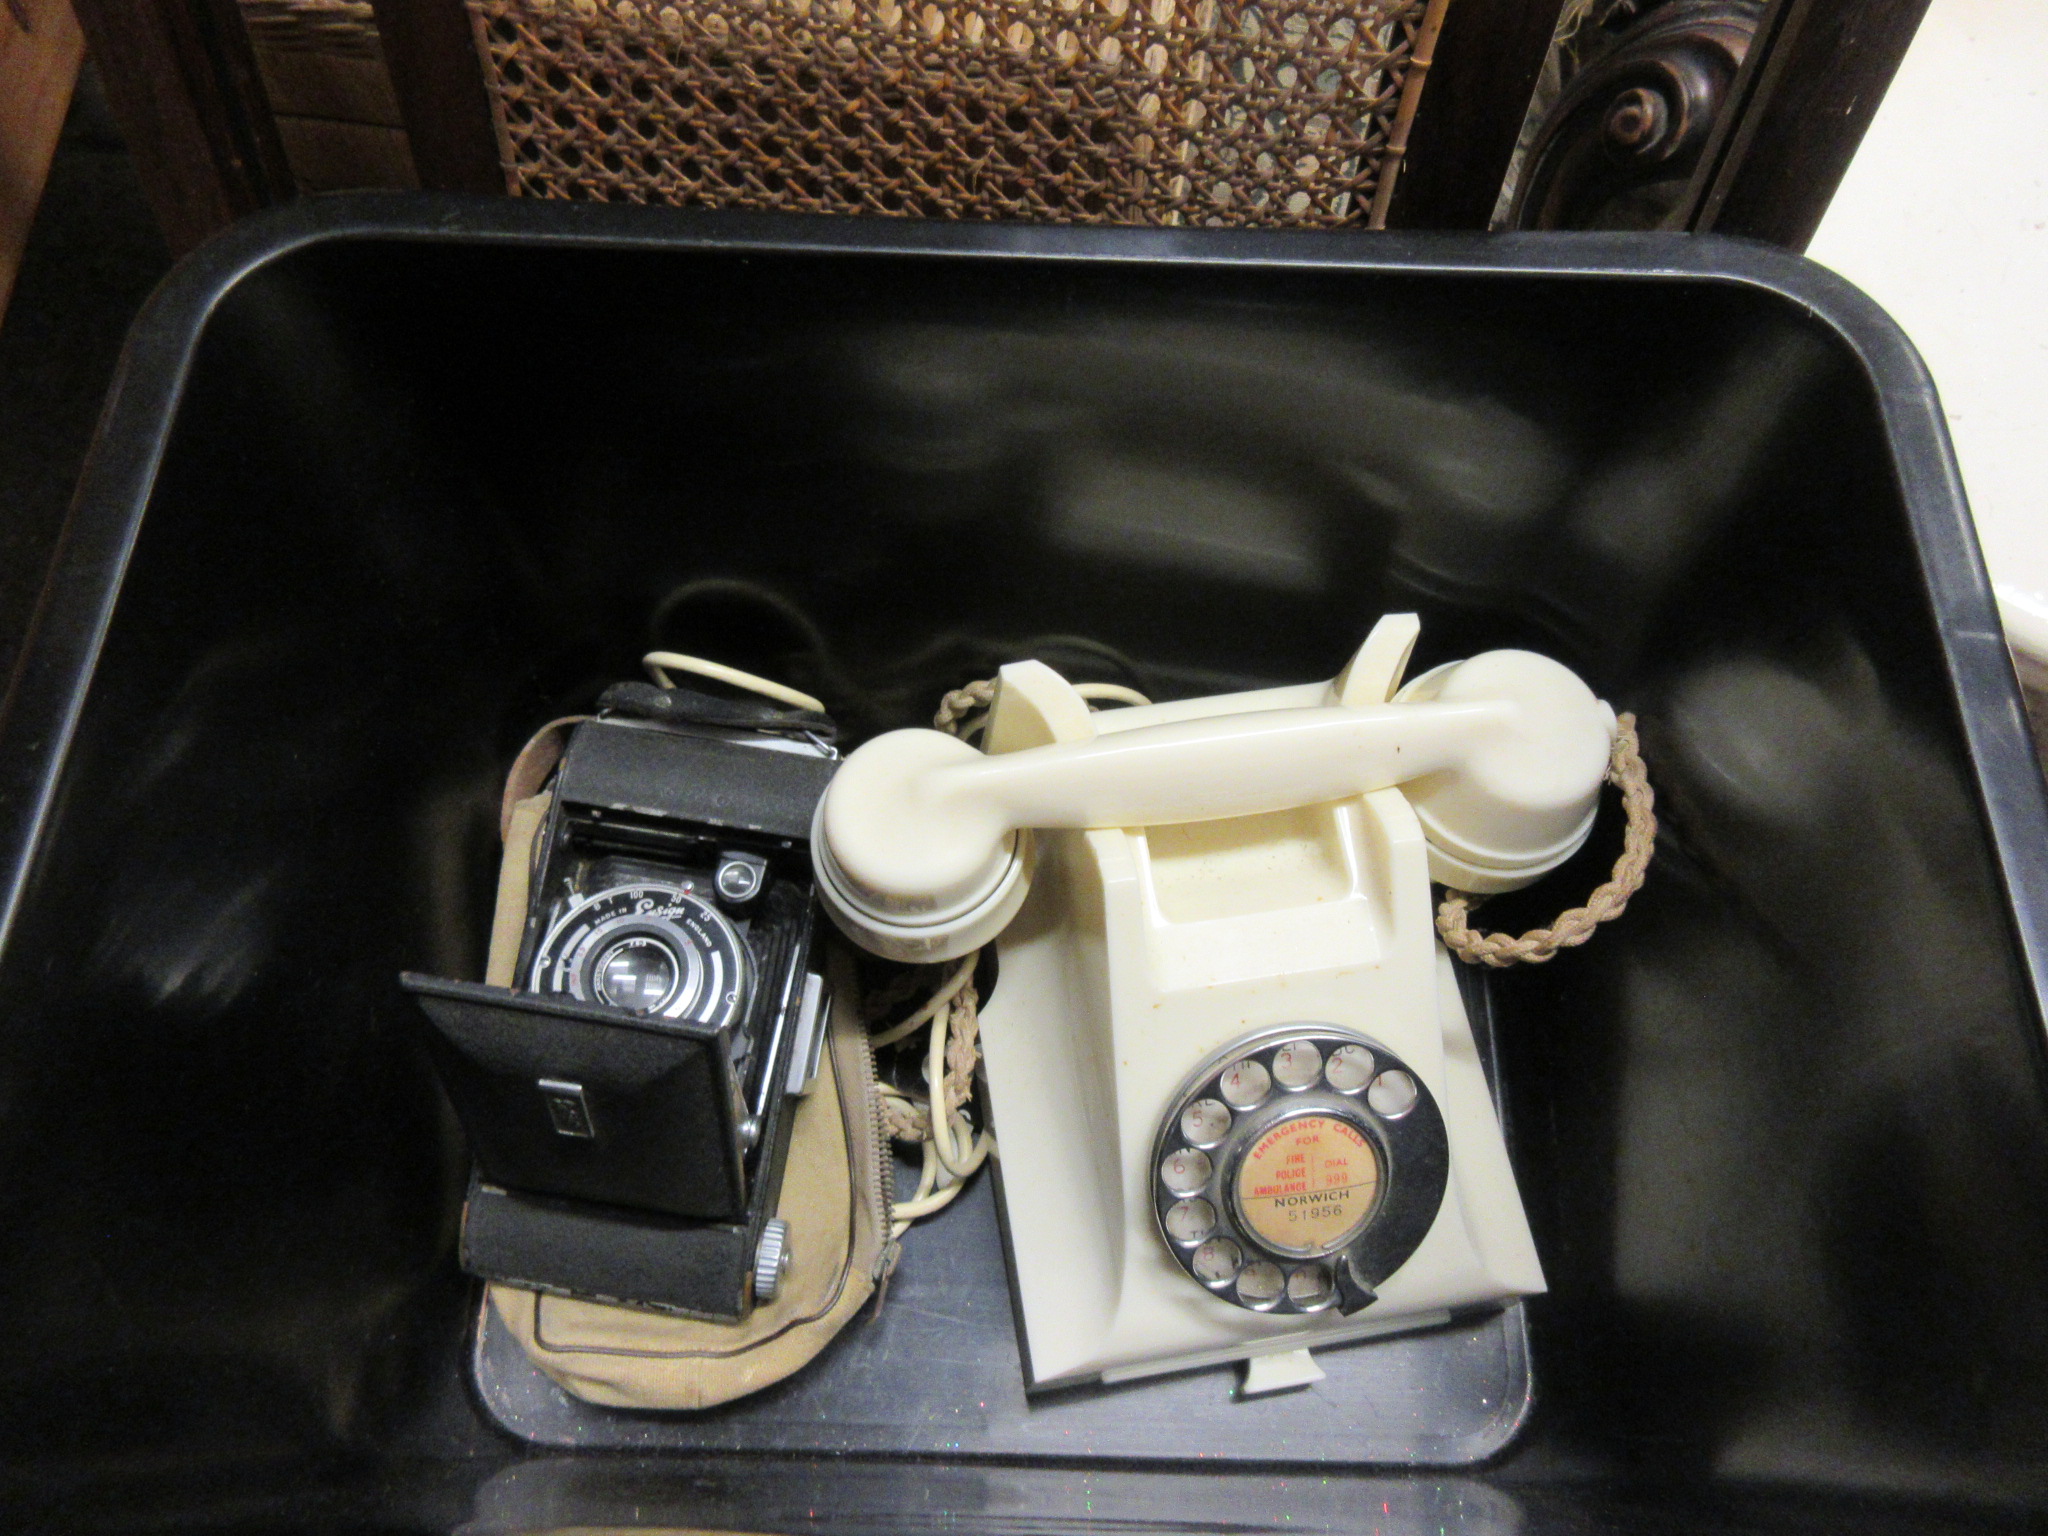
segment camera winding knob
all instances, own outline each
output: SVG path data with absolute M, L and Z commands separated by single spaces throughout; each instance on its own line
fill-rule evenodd
M 753 1271 L 753 1291 L 756 1305 L 772 1301 L 778 1292 L 787 1272 L 791 1259 L 788 1222 L 780 1218 L 772 1218 L 765 1224 L 757 1249 Z

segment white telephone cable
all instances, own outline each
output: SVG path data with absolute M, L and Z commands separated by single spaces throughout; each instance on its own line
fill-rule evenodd
M 820 714 L 828 713 L 822 701 L 804 692 L 725 664 L 686 654 L 666 651 L 655 651 L 644 654 L 642 661 L 653 680 L 664 689 L 674 686 L 670 671 L 690 673 L 758 694 L 790 707 Z

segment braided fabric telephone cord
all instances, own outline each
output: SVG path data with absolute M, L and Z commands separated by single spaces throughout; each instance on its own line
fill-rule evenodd
M 1447 889 L 1436 918 L 1436 927 L 1447 948 L 1465 962 L 1500 968 L 1517 963 L 1543 964 L 1563 949 L 1587 942 L 1599 925 L 1621 915 L 1643 883 L 1653 854 L 1657 827 L 1653 795 L 1640 752 L 1633 714 L 1621 713 L 1605 780 L 1620 789 L 1627 820 L 1623 849 L 1609 880 L 1597 888 L 1583 905 L 1564 912 L 1549 927 L 1533 929 L 1519 936 L 1481 932 L 1470 927 L 1467 916 L 1482 898 Z
M 965 957 L 934 1001 L 945 1016 L 934 1019 L 934 1031 L 944 1028 L 947 1041 L 943 1054 L 944 1066 L 940 1103 L 948 1107 L 949 1117 L 957 1113 L 950 1106 L 965 1105 L 972 1091 L 972 1076 L 979 1061 L 978 1034 L 978 991 L 971 980 L 980 951 Z M 960 737 L 973 729 L 962 721 L 975 708 L 985 708 L 994 700 L 995 680 L 989 678 L 946 694 L 933 720 L 935 728 Z M 944 1142 L 938 1144 L 941 1162 L 958 1175 Z M 929 1135 L 930 1116 L 927 1111 L 925 1135 Z

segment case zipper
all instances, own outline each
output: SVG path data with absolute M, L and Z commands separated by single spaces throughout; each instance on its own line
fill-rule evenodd
M 834 1013 L 844 1007 L 850 1022 L 835 1026 L 835 1041 L 841 1029 L 859 1037 L 849 1042 L 850 1054 L 857 1056 L 857 1079 L 864 1098 L 865 1120 L 872 1142 L 864 1158 L 849 1157 L 849 1163 L 864 1166 L 864 1191 L 880 1242 L 870 1276 L 878 1283 L 892 1270 L 899 1246 L 893 1235 L 893 1200 L 894 1168 L 890 1133 L 884 1117 L 873 1050 L 860 1017 L 857 969 L 841 949 L 836 951 L 834 968 L 840 976 L 834 987 Z

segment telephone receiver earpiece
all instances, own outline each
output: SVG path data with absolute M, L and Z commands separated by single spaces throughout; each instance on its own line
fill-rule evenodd
M 964 955 L 997 936 L 1023 902 L 1032 866 L 1031 830 L 1133 828 L 1259 815 L 1400 786 L 1422 824 L 1435 877 L 1466 891 L 1502 891 L 1528 884 L 1576 852 L 1590 831 L 1616 728 L 1614 714 L 1568 667 L 1533 652 L 1502 649 L 1438 667 L 1387 698 L 1417 631 L 1412 615 L 1383 619 L 1346 673 L 1326 687 L 1209 699 L 1202 714 L 1174 704 L 1118 712 L 1114 730 L 991 755 L 937 730 L 898 730 L 873 739 L 847 757 L 820 804 L 812 841 L 821 897 L 837 925 L 862 947 L 889 958 L 930 962 Z M 1000 687 L 1029 688 L 1056 711 L 1086 715 L 1086 702 L 1042 663 L 1004 667 Z

